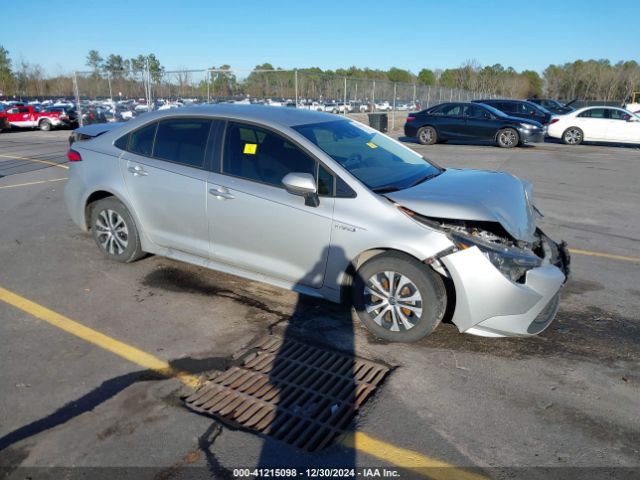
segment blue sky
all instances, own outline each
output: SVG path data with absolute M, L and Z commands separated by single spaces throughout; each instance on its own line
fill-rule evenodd
M 86 70 L 85 59 L 88 50 L 97 49 L 103 56 L 116 52 L 127 58 L 153 52 L 168 70 L 185 67 L 202 68 L 227 64 L 237 68 L 251 67 L 266 61 L 283 68 L 318 66 L 327 69 L 352 66 L 387 69 L 394 66 L 417 72 L 424 67 L 435 69 L 459 66 L 464 61 L 474 59 L 483 65 L 498 63 L 516 68 L 542 71 L 547 65 L 580 59 L 640 60 L 637 23 L 640 13 L 640 0 L 525 1 L 469 0 L 337 1 L 333 0 L 263 1 L 164 0 L 42 1 L 21 0 L 8 2 L 0 9 L 3 21 L 0 44 L 9 50 L 11 58 L 41 64 L 49 74 Z

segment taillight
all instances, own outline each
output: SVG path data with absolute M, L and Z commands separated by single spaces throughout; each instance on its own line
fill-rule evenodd
M 553 124 L 559 121 L 561 119 L 557 118 L 552 118 L 549 123 L 549 125 Z
M 415 120 L 416 117 L 414 116 L 409 116 L 406 118 L 406 122 L 410 122 Z
M 82 161 L 81 155 L 77 151 L 70 149 L 67 153 L 67 157 L 70 162 L 75 162 Z

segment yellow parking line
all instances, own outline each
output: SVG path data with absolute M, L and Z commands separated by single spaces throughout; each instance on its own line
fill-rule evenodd
M 22 160 L 40 163 L 65 169 L 69 169 L 68 166 L 45 160 L 31 158 L 29 157 L 25 157 L 14 155 L 0 154 L 0 157 L 5 158 L 18 160 Z
M 67 178 L 69 177 L 66 177 L 62 178 L 46 180 L 30 182 L 19 184 L 0 186 L 0 189 L 3 189 L 19 187 L 45 183 L 61 181 L 69 179 Z
M 625 256 L 605 253 L 591 251 L 571 248 L 569 250 L 571 254 L 574 254 L 590 256 L 606 258 L 617 260 L 633 262 L 640 262 L 640 257 Z
M 338 443 L 383 460 L 403 469 L 437 480 L 487 480 L 485 476 L 460 468 L 439 460 L 431 458 L 416 452 L 392 445 L 377 439 L 373 438 L 362 432 L 355 432 L 344 435 L 338 439 Z
M 173 369 L 168 363 L 139 349 L 101 333 L 66 317 L 1 287 L 0 288 L 0 300 L 71 334 L 143 367 L 156 372 L 166 377 L 175 377 L 188 386 L 195 388 L 199 386 L 201 382 L 196 376 Z
M 6 289 L 0 287 L 0 300 L 22 311 L 131 362 L 169 378 L 176 378 L 189 387 L 198 388 L 202 382 L 197 376 L 174 369 L 166 362 L 137 348 L 90 328 Z M 487 480 L 484 476 L 468 471 L 447 463 L 410 450 L 404 449 L 369 436 L 361 431 L 344 435 L 338 439 L 341 444 L 387 462 L 400 468 L 410 470 L 419 475 L 439 480 Z

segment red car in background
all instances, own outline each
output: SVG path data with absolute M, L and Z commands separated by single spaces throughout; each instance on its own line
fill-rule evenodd
M 11 126 L 8 119 L 8 115 L 2 111 L 0 109 L 0 132 L 4 130 L 8 130 Z
M 44 131 L 48 131 L 54 128 L 69 127 L 74 121 L 66 111 L 42 111 L 38 108 L 30 106 L 12 106 L 5 110 L 9 122 L 12 127 L 21 128 L 38 128 Z

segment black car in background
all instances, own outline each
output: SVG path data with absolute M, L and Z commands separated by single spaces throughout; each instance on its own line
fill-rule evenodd
M 574 100 L 566 104 L 563 104 L 557 100 L 551 99 L 530 98 L 526 100 L 530 102 L 543 107 L 552 113 L 560 115 L 569 113 L 575 110 L 570 104 L 576 101 Z
M 78 117 L 76 109 L 72 107 L 54 106 L 50 106 L 45 108 L 44 112 L 58 112 L 61 114 L 60 119 L 68 122 L 71 128 L 76 128 L 79 126 Z
M 409 114 L 404 125 L 405 136 L 416 138 L 420 144 L 428 145 L 449 140 L 495 141 L 499 147 L 510 148 L 532 142 L 543 142 L 545 130 L 540 122 L 507 116 L 498 110 L 487 105 L 474 103 L 455 102 L 440 104 L 420 112 Z
M 528 101 L 521 100 L 499 99 L 488 99 L 486 100 L 473 100 L 474 103 L 480 103 L 491 106 L 509 116 L 521 118 L 538 122 L 544 125 L 549 124 L 553 114 L 541 106 Z

